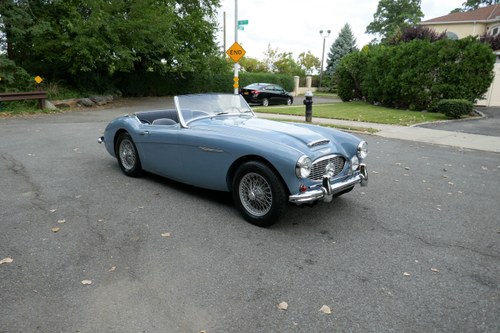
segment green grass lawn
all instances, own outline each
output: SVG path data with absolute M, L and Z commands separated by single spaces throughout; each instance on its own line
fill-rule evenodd
M 320 104 L 313 105 L 313 117 L 357 121 L 407 126 L 420 123 L 451 119 L 443 114 L 426 112 L 403 110 L 394 109 L 377 106 L 362 102 L 348 102 L 344 103 Z M 276 114 L 297 115 L 303 116 L 305 113 L 305 106 L 278 107 L 258 107 L 252 108 L 255 112 Z

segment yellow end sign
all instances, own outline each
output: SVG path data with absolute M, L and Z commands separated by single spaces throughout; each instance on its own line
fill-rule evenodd
M 37 84 L 40 84 L 43 80 L 40 76 L 36 76 L 34 79 Z
M 234 62 L 238 62 L 246 53 L 246 52 L 236 41 L 226 52 L 226 53 Z

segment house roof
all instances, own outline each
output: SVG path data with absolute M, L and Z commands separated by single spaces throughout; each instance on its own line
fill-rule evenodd
M 461 12 L 451 13 L 447 15 L 420 22 L 421 24 L 454 23 L 458 22 L 462 23 L 469 22 L 476 22 L 480 21 L 484 22 L 495 21 L 500 21 L 500 4 L 496 4 L 484 7 L 474 10 L 466 12 Z

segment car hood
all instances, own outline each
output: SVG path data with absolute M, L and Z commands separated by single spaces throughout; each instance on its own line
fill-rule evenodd
M 217 117 L 219 118 L 206 119 L 202 121 L 193 123 L 194 127 L 202 127 L 206 130 L 218 132 L 238 138 L 246 137 L 255 140 L 257 138 L 268 145 L 270 142 L 278 144 L 283 144 L 304 152 L 307 151 L 320 151 L 320 155 L 332 153 L 340 153 L 346 155 L 343 148 L 332 135 L 326 136 L 311 129 L 293 124 L 257 118 L 229 117 Z

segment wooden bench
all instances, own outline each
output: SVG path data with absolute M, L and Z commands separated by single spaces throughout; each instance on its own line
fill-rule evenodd
M 0 107 L 2 102 L 7 101 L 33 100 L 39 100 L 39 106 L 41 110 L 43 107 L 43 101 L 47 99 L 47 95 L 46 91 L 43 91 L 39 90 L 41 91 L 27 92 L 18 92 L 4 93 L 0 93 Z

